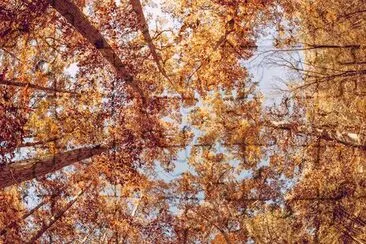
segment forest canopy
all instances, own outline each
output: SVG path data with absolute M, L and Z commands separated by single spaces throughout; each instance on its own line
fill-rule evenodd
M 364 0 L 143 0 L 1 0 L 0 5 L 0 243 L 307 243 L 366 243 L 366 12 Z

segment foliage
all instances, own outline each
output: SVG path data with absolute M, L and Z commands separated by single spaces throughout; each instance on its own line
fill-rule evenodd
M 5 0 L 0 5 L 0 238 L 5 243 L 39 242 L 122 243 L 308 243 L 366 242 L 365 176 L 366 150 L 364 75 L 365 71 L 365 12 L 361 0 L 328 2 L 324 1 L 261 0 L 235 1 L 218 0 L 178 1 L 121 1 Z M 263 103 L 264 95 L 244 63 L 258 55 L 260 39 L 268 28 L 276 29 L 273 50 L 268 51 L 270 60 L 284 69 L 288 68 L 297 74 L 282 93 L 278 103 L 271 106 Z M 301 52 L 302 59 L 296 63 L 285 54 L 289 51 Z

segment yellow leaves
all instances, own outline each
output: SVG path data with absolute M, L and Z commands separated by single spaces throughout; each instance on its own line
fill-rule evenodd
M 209 57 L 211 57 L 211 61 L 213 62 L 217 62 L 218 61 L 222 59 L 220 58 L 222 58 L 220 53 L 219 52 L 215 52 Z
M 223 160 L 224 158 L 224 154 L 222 153 L 214 153 L 210 151 L 205 151 L 203 154 L 203 158 L 206 159 L 212 163 L 213 162 L 219 162 Z
M 61 88 L 70 87 L 84 91 L 77 97 L 69 97 L 60 95 L 55 97 L 48 96 L 36 102 L 35 111 L 30 117 L 28 126 L 38 139 L 47 139 L 54 136 L 63 138 L 57 142 L 60 148 L 89 144 L 104 143 L 113 146 L 110 153 L 95 159 L 96 171 L 91 173 L 93 178 L 101 179 L 100 185 L 105 184 L 121 183 L 117 191 L 119 207 L 114 200 L 105 200 L 106 205 L 99 205 L 99 210 L 109 212 L 114 208 L 123 214 L 112 216 L 108 215 L 110 227 L 120 233 L 131 235 L 142 230 L 135 229 L 123 216 L 130 214 L 131 205 L 136 206 L 139 200 L 130 198 L 140 198 L 142 194 L 149 193 L 142 199 L 144 210 L 138 215 L 146 217 L 143 223 L 151 219 L 151 215 L 161 216 L 163 211 L 155 212 L 159 205 L 164 205 L 163 210 L 167 211 L 163 197 L 188 196 L 205 198 L 204 210 L 217 207 L 209 220 L 194 223 L 209 234 L 210 228 L 201 223 L 222 221 L 238 215 L 238 202 L 230 202 L 232 186 L 238 186 L 234 177 L 231 173 L 233 168 L 227 159 L 236 159 L 252 170 L 260 163 L 263 155 L 261 147 L 256 145 L 261 129 L 251 121 L 259 121 L 260 100 L 258 95 L 250 105 L 245 99 L 237 100 L 232 89 L 245 87 L 247 73 L 239 64 L 239 56 L 226 40 L 233 40 L 234 46 L 251 42 L 250 32 L 241 28 L 249 28 L 245 22 L 254 22 L 255 18 L 236 23 L 240 18 L 233 20 L 236 8 L 226 1 L 228 7 L 221 5 L 222 1 L 198 1 L 166 1 L 166 6 L 174 11 L 178 22 L 186 25 L 178 34 L 173 32 L 171 37 L 163 34 L 154 41 L 167 71 L 178 88 L 178 102 L 171 102 L 168 98 L 163 103 L 153 104 L 153 97 L 165 94 L 171 95 L 174 89 L 157 70 L 140 36 L 132 32 L 131 42 L 125 44 L 123 39 L 116 35 L 113 47 L 121 57 L 126 57 L 126 66 L 133 77 L 133 81 L 142 91 L 143 98 L 124 89 L 127 81 L 113 82 L 111 75 L 94 68 L 100 60 L 83 60 L 81 64 L 80 79 L 69 81 L 62 80 Z M 153 173 L 156 161 L 161 165 L 172 163 L 177 151 L 186 153 L 184 161 L 195 169 L 194 173 L 187 170 L 180 176 L 175 176 L 171 185 L 157 187 L 160 180 Z M 50 87 L 49 80 L 38 71 L 28 77 L 22 78 Z M 119 19 L 117 14 L 108 14 L 107 1 L 91 7 L 97 10 L 98 14 Z M 185 199 L 171 204 L 182 208 L 192 205 L 199 205 L 200 201 Z M 111 94 L 100 94 L 113 88 L 113 105 L 102 104 L 103 99 L 109 100 Z M 253 6 L 254 11 L 240 2 L 243 15 L 257 10 L 258 6 Z M 85 50 L 76 48 L 81 43 L 73 43 L 71 53 L 77 53 Z M 170 42 L 180 33 L 183 40 L 175 45 Z M 117 31 L 107 25 L 103 28 L 105 33 Z M 218 235 L 215 242 L 223 242 L 226 237 Z M 55 71 L 55 79 L 58 81 L 64 77 Z M 245 186 L 246 190 L 241 196 L 252 190 L 251 186 Z M 184 106 L 190 108 L 189 112 L 179 110 Z M 244 157 L 236 157 L 236 150 L 240 151 Z M 37 56 L 35 48 L 28 55 Z M 52 143 L 50 151 L 57 150 Z M 188 147 L 183 148 L 189 141 L 193 141 Z M 260 5 L 258 1 L 253 1 L 252 5 Z M 95 49 L 89 52 L 98 55 Z M 149 192 L 154 187 L 159 190 Z M 28 66 L 24 73 L 32 68 Z M 227 101 L 224 96 L 231 96 Z M 163 140 L 167 145 L 160 145 Z M 124 28 L 120 25 L 118 31 Z M 175 217 L 169 216 L 169 221 Z
M 356 102 L 355 107 L 358 112 L 362 114 L 366 114 L 366 99 L 357 99 L 355 102 L 355 104 Z
M 262 152 L 261 147 L 254 145 L 250 145 L 246 147 L 246 158 L 249 165 L 253 165 L 257 163 L 261 158 L 262 156 Z
M 338 13 L 335 12 L 331 9 L 326 13 L 325 18 L 331 23 L 332 23 L 336 21 L 338 17 Z
M 8 231 L 0 236 L 0 243 L 5 235 L 5 240 L 15 238 L 12 240 L 18 240 L 19 236 L 16 229 L 12 228 L 4 228 L 14 221 L 15 221 L 17 227 L 20 224 L 19 220 L 24 211 L 24 207 L 21 198 L 20 194 L 16 187 L 10 187 L 5 190 L 0 191 L 0 231 L 4 230 Z
M 57 135 L 59 131 L 59 129 L 55 121 L 50 117 L 49 116 L 50 111 L 48 110 L 49 108 L 49 103 L 44 100 L 43 101 L 39 103 L 39 106 L 37 112 L 32 114 L 29 120 L 28 125 L 33 130 L 38 132 L 37 134 L 41 140 L 42 139 L 46 138 L 50 135 Z
M 249 136 L 247 132 L 250 127 L 250 125 L 247 120 L 243 119 L 239 121 L 239 122 L 236 126 L 235 130 L 232 137 L 231 136 L 231 141 L 232 143 L 246 141 L 244 142 L 248 142 Z M 255 134 L 254 136 L 256 136 Z

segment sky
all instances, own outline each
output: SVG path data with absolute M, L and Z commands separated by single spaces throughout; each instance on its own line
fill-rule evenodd
M 242 62 L 252 76 L 254 81 L 258 83 L 260 90 L 264 97 L 263 106 L 269 106 L 276 102 L 278 102 L 281 95 L 276 88 L 279 87 L 284 87 L 283 81 L 289 77 L 289 71 L 281 67 L 271 64 L 270 60 L 271 53 L 266 51 L 274 49 L 272 42 L 275 31 L 269 31 L 267 36 L 263 36 L 257 41 L 258 49 L 252 58 Z M 158 165 L 157 169 L 158 177 L 167 182 L 174 179 L 183 173 L 189 171 L 194 174 L 194 172 L 188 164 L 187 159 L 189 156 L 192 146 L 187 146 L 177 154 L 176 167 L 172 172 L 168 172 Z M 162 0 L 154 0 L 155 5 L 144 6 L 145 13 L 155 19 L 165 14 L 161 10 L 161 4 Z M 74 63 L 64 69 L 64 74 L 73 79 L 75 79 L 79 70 L 77 63 Z M 180 126 L 182 128 L 188 124 L 187 118 L 190 111 L 186 109 L 182 108 L 181 113 L 183 116 L 183 120 Z M 252 176 L 251 175 L 252 171 L 242 171 L 237 175 L 238 180 Z M 18 160 L 27 156 L 27 149 L 23 149 L 17 153 L 17 158 Z M 197 143 L 197 138 L 201 132 L 198 130 L 193 129 L 195 137 L 191 143 L 192 144 Z M 153 30 L 155 21 L 150 21 L 150 30 Z M 35 204 L 35 201 L 30 201 L 29 205 L 30 209 Z M 217 144 L 217 151 L 219 152 L 224 150 Z M 233 161 L 232 163 L 233 169 L 238 162 Z M 121 1 L 120 0 L 116 0 L 117 4 Z M 294 55 L 300 55 L 301 54 L 295 53 Z M 29 191 L 33 191 L 31 187 Z M 31 193 L 32 196 L 35 193 Z
M 291 72 L 273 63 L 271 58 L 272 54 L 271 50 L 275 50 L 273 43 L 273 39 L 276 34 L 274 30 L 269 29 L 266 36 L 261 36 L 257 42 L 258 49 L 253 56 L 253 57 L 248 60 L 243 61 L 243 65 L 247 68 L 250 74 L 253 78 L 253 81 L 258 83 L 259 88 L 264 97 L 263 106 L 270 106 L 276 103 L 280 102 L 281 94 L 278 90 L 277 87 L 286 88 L 283 82 L 287 80 Z M 179 152 L 175 164 L 176 166 L 172 172 L 166 172 L 163 168 L 158 166 L 157 173 L 160 178 L 166 181 L 172 180 L 183 173 L 188 171 L 194 174 L 194 170 L 188 165 L 187 159 L 189 156 L 192 146 L 188 146 L 180 151 Z M 145 13 L 154 19 L 156 19 L 162 16 L 167 17 L 161 10 L 161 6 L 162 0 L 155 0 L 153 5 L 143 7 Z M 181 113 L 183 116 L 183 120 L 180 127 L 187 126 L 187 118 L 190 112 L 183 109 Z M 250 171 L 242 171 L 237 176 L 237 180 L 250 177 L 251 173 Z M 197 143 L 196 139 L 201 132 L 198 130 L 193 129 L 193 130 L 195 136 L 190 145 Z M 149 22 L 149 29 L 154 31 L 155 27 L 153 23 L 157 23 L 153 20 Z M 173 24 L 167 22 L 165 28 L 174 28 Z M 222 147 L 218 146 L 217 151 L 218 152 L 222 151 Z M 292 53 L 289 55 L 299 56 L 299 53 Z M 236 162 L 232 162 L 234 169 Z M 199 102 L 196 106 L 200 106 Z
M 283 81 L 287 80 L 290 74 L 289 70 L 286 70 L 282 67 L 270 63 L 272 54 L 269 50 L 274 50 L 273 39 L 276 34 L 274 30 L 268 30 L 266 36 L 261 36 L 257 42 L 258 50 L 254 53 L 253 57 L 248 60 L 243 61 L 243 65 L 247 68 L 254 81 L 258 83 L 259 88 L 264 97 L 263 106 L 269 106 L 280 101 L 281 93 L 276 89 L 279 87 L 284 87 Z M 184 172 L 189 171 L 193 173 L 187 163 L 187 159 L 191 150 L 191 146 L 189 146 L 178 153 L 176 163 L 177 167 L 170 174 L 163 169 L 158 167 L 158 173 L 161 178 L 167 181 L 171 180 Z M 145 14 L 152 18 L 156 19 L 162 16 L 167 17 L 161 10 L 163 0 L 155 0 L 153 5 L 145 6 L 144 7 Z M 64 74 L 68 76 L 71 79 L 75 79 L 79 69 L 77 63 L 73 63 L 64 69 Z M 24 148 L 16 154 L 16 160 L 29 157 L 32 153 L 29 149 Z M 188 124 L 187 118 L 190 112 L 186 109 L 182 108 L 181 112 L 183 116 L 183 120 L 180 126 L 182 128 Z M 155 29 L 155 20 L 149 21 L 149 25 L 150 30 Z M 201 132 L 197 128 L 194 132 L 195 138 L 197 138 Z M 246 177 L 251 173 L 247 172 L 244 176 L 243 174 L 238 175 L 239 178 Z M 166 22 L 167 28 L 174 28 L 173 24 Z M 196 139 L 193 139 L 191 144 L 197 143 Z M 299 56 L 299 53 L 293 53 L 292 55 Z M 115 0 L 118 5 L 121 0 Z M 199 102 L 197 106 L 201 106 Z M 221 151 L 219 147 L 217 151 Z M 87 8 L 83 10 L 86 12 Z

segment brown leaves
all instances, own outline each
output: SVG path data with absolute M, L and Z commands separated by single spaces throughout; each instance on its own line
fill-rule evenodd
M 364 74 L 362 40 L 361 18 L 340 0 L 333 6 L 323 7 L 324 1 L 314 1 L 315 9 L 303 2 L 298 10 L 292 8 L 288 2 L 254 0 L 244 1 L 209 0 L 189 1 L 166 1 L 166 12 L 160 13 L 158 5 L 136 1 L 57 1 L 52 3 L 61 16 L 50 7 L 46 12 L 41 2 L 9 0 L 1 4 L 0 11 L 0 43 L 5 43 L 0 62 L 6 68 L 0 77 L 0 151 L 3 184 L 39 177 L 18 188 L 28 190 L 37 203 L 46 202 L 27 220 L 16 224 L 5 236 L 12 241 L 29 234 L 25 240 L 84 242 L 180 243 L 201 242 L 226 243 L 241 243 L 253 241 L 261 243 L 303 242 L 330 242 L 338 230 L 338 238 L 361 239 L 364 186 L 364 139 L 362 86 L 359 82 Z M 288 31 L 282 20 L 283 11 L 289 11 L 287 15 L 303 19 L 301 30 L 308 28 L 311 33 L 301 33 L 299 37 L 312 41 L 305 45 L 310 54 L 303 57 L 311 63 L 304 77 L 310 80 L 272 109 L 263 109 L 262 95 L 243 63 L 256 53 L 258 38 L 270 21 L 275 21 L 280 35 L 284 40 L 281 45 L 294 45 L 296 37 L 294 31 Z M 29 208 L 24 197 L 12 188 L 0 200 L 4 202 L 0 217 L 0 227 L 6 219 L 16 220 L 23 203 Z M 32 159 L 9 163 L 11 153 L 25 145 Z M 352 15 L 358 30 L 344 37 L 338 33 L 352 28 L 342 13 L 343 3 L 346 15 Z M 320 81 L 312 72 L 325 75 Z M 335 39 L 336 44 L 321 43 Z M 332 34 L 331 26 L 339 37 Z M 299 15 L 294 15 L 296 11 L 304 11 Z

